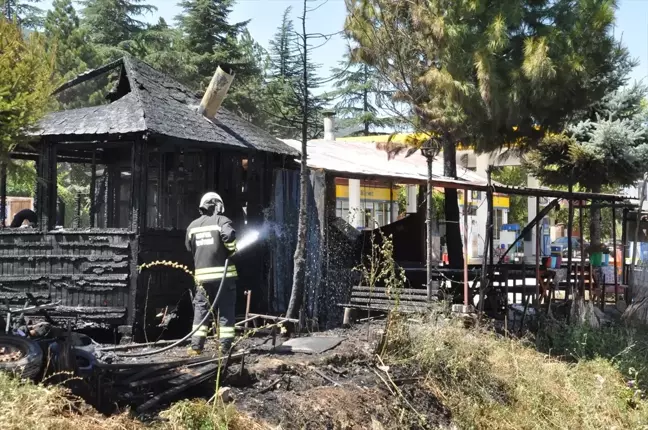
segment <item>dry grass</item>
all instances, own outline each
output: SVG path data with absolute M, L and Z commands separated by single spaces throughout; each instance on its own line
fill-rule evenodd
M 648 429 L 648 403 L 637 389 L 629 387 L 615 360 L 608 358 L 595 358 L 595 353 L 581 354 L 571 362 L 558 360 L 537 351 L 532 344 L 500 337 L 489 331 L 478 329 L 466 329 L 452 323 L 427 323 L 414 326 L 403 321 L 393 320 L 390 325 L 387 348 L 387 364 L 402 377 L 409 374 L 424 375 L 411 399 L 415 409 L 423 407 L 419 400 L 434 396 L 450 411 L 452 422 L 460 429 L 571 429 Z M 158 430 L 263 430 L 271 428 L 236 410 L 234 405 L 211 404 L 202 400 L 177 402 L 161 414 L 162 420 L 154 424 L 144 424 L 125 414 L 106 418 L 73 397 L 65 389 L 22 382 L 0 372 L 0 429 L 71 430 L 138 430 L 147 428 Z M 404 412 L 411 412 L 384 390 L 355 387 L 321 387 L 311 389 L 289 399 L 277 399 L 284 428 L 321 428 L 325 424 L 335 428 L 353 429 L 358 428 L 414 428 L 412 421 L 404 419 Z M 633 356 L 625 354 L 623 367 L 632 365 Z M 595 344 L 587 343 L 587 348 L 599 349 Z M 619 340 L 619 350 L 625 343 Z
M 410 329 L 408 336 L 409 350 L 403 348 L 402 335 L 398 341 L 400 346 L 392 361 L 416 365 L 427 375 L 423 385 L 451 410 L 453 422 L 463 429 L 648 429 L 648 403 L 640 398 L 640 394 L 628 387 L 622 376 L 609 361 L 600 358 L 570 363 L 556 360 L 517 340 L 504 339 L 490 332 L 450 325 L 429 324 Z
M 163 412 L 159 415 L 167 421 L 161 425 L 161 429 L 170 430 L 266 430 L 270 428 L 262 424 L 241 413 L 232 405 L 225 405 L 219 404 L 215 406 L 203 400 L 187 400 L 175 403 L 168 409 Z
M 22 382 L 4 373 L 0 373 L 0 429 L 5 430 L 92 430 L 96 429 L 117 430 L 127 430 L 144 429 L 143 425 L 124 414 L 107 418 L 99 414 L 95 410 L 74 398 L 65 389 L 54 387 L 47 387 L 26 382 Z
M 103 416 L 82 401 L 77 399 L 66 390 L 58 387 L 38 385 L 16 379 L 0 371 L 0 430 L 142 430 L 146 429 L 169 430 L 265 430 L 266 428 L 244 415 L 238 413 L 234 407 L 219 405 L 215 407 L 203 400 L 178 402 L 165 411 L 161 415 L 165 420 L 152 425 L 147 425 L 131 417 L 126 413 L 109 417 Z

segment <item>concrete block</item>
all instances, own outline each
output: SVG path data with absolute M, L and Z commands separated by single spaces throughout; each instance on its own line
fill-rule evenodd
M 474 313 L 475 311 L 474 306 L 470 305 L 457 304 L 453 304 L 452 307 L 452 312 L 454 313 L 467 314 Z

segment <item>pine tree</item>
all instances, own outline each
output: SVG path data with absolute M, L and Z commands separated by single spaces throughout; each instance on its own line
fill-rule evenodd
M 48 11 L 44 24 L 44 34 L 48 51 L 55 53 L 57 75 L 65 81 L 70 79 L 83 72 L 99 65 L 99 59 L 93 45 L 89 41 L 86 30 L 80 28 L 79 19 L 71 0 L 54 0 L 52 10 Z M 83 106 L 88 104 L 89 93 L 87 88 L 81 86 L 69 90 L 62 94 L 60 100 L 66 108 Z
M 292 12 L 292 7 L 287 7 L 282 16 L 282 21 L 270 43 L 270 72 L 269 77 L 275 79 L 280 78 L 290 80 L 299 76 L 299 63 L 297 47 L 297 40 L 292 19 L 289 17 Z
M 266 101 L 263 96 L 264 90 L 264 77 L 269 66 L 268 53 L 260 44 L 253 39 L 246 27 L 241 33 L 239 40 L 239 47 L 242 62 L 248 65 L 248 69 L 251 73 L 246 76 L 242 85 L 233 86 L 229 95 L 232 99 L 236 101 L 236 110 L 238 114 L 247 120 L 265 129 L 267 125 L 267 117 L 266 113 L 268 109 Z
M 81 0 L 80 2 L 83 7 L 82 14 L 82 25 L 87 32 L 90 42 L 95 44 L 102 57 L 104 62 L 115 59 L 127 53 L 140 57 L 145 55 L 139 38 L 147 28 L 147 24 L 137 18 L 143 15 L 158 10 L 155 6 L 140 3 L 144 0 Z
M 176 19 L 179 29 L 182 33 L 187 54 L 187 63 L 195 72 L 190 79 L 182 81 L 187 85 L 200 90 L 206 88 L 218 65 L 229 67 L 234 71 L 236 77 L 223 104 L 227 108 L 249 119 L 255 117 L 258 107 L 250 93 L 258 90 L 258 83 L 263 74 L 257 58 L 251 58 L 247 55 L 249 47 L 245 46 L 252 37 L 243 35 L 248 21 L 231 24 L 227 21 L 234 3 L 234 0 L 184 0 L 180 4 L 183 11 Z
M 348 0 L 348 14 L 345 26 L 348 35 L 357 45 L 353 58 L 377 68 L 396 90 L 395 98 L 410 105 L 414 114 L 412 126 L 434 138 L 443 149 L 444 175 L 456 178 L 456 148 L 460 143 L 474 146 L 477 151 L 490 151 L 515 142 L 520 149 L 533 144 L 547 132 L 560 130 L 575 113 L 588 109 L 609 91 L 623 85 L 622 70 L 628 67 L 627 51 L 619 46 L 611 32 L 615 3 L 608 0 L 546 0 L 450 2 L 439 0 L 423 2 L 396 2 L 385 0 Z M 445 206 L 450 263 L 454 268 L 463 266 L 456 190 L 446 189 Z
M 633 184 L 642 177 L 648 163 L 648 131 L 645 126 L 648 116 L 643 102 L 648 93 L 648 89 L 642 85 L 636 84 L 630 87 L 609 94 L 582 120 L 567 126 L 563 134 L 549 136 L 542 140 L 539 146 L 527 155 L 526 166 L 543 184 L 558 186 L 571 185 L 591 192 L 600 192 L 607 187 L 619 188 Z M 591 245 L 596 246 L 601 244 L 601 208 L 594 204 L 590 209 L 589 224 Z
M 381 108 L 390 105 L 394 91 L 389 89 L 387 84 L 380 76 L 376 69 L 365 63 L 355 63 L 348 54 L 346 60 L 340 63 L 340 67 L 332 69 L 332 73 L 336 78 L 334 85 L 336 90 L 327 96 L 337 101 L 334 108 L 340 120 L 338 129 L 350 129 L 354 133 L 359 132 L 366 136 L 370 134 L 373 129 L 386 127 L 393 128 L 400 122 L 393 116 L 381 115 Z
M 284 13 L 282 22 L 270 44 L 270 62 L 265 99 L 268 104 L 268 130 L 275 135 L 286 138 L 301 138 L 300 128 L 305 115 L 308 124 L 307 135 L 308 139 L 313 139 L 321 136 L 322 130 L 322 122 L 320 113 L 325 103 L 324 98 L 316 96 L 313 91 L 319 87 L 320 79 L 316 76 L 317 66 L 310 58 L 311 52 L 310 40 L 304 45 L 303 38 L 310 39 L 314 38 L 297 33 L 289 16 L 292 9 L 288 7 Z M 303 86 L 307 81 L 307 89 Z
M 196 80 L 197 70 L 195 66 L 191 63 L 192 55 L 187 49 L 186 44 L 181 31 L 168 25 L 169 24 L 161 17 L 156 24 L 151 25 L 137 36 L 138 50 L 143 60 L 155 68 L 169 74 L 179 81 L 185 83 L 189 83 Z
M 184 12 L 176 18 L 178 27 L 183 34 L 186 49 L 194 55 L 192 59 L 197 71 L 192 87 L 206 87 L 218 65 L 236 63 L 241 60 L 241 53 L 237 41 L 239 35 L 248 22 L 229 24 L 228 19 L 234 0 L 184 0 L 179 5 Z M 244 70 L 237 66 L 237 81 L 240 74 L 246 74 Z
M 86 29 L 81 27 L 79 18 L 70 0 L 55 0 L 52 4 L 53 8 L 47 12 L 44 25 L 44 32 L 48 51 L 53 52 L 56 59 L 56 74 L 63 81 L 67 81 L 88 70 L 100 66 L 102 61 L 94 45 L 90 41 Z M 69 89 L 60 94 L 57 98 L 63 109 L 82 107 L 101 103 L 105 103 L 104 96 L 106 92 L 107 77 L 103 85 L 98 86 L 93 83 L 82 84 Z
M 7 20 L 12 21 L 16 21 L 22 29 L 29 30 L 35 30 L 40 28 L 43 23 L 43 10 L 29 3 L 37 3 L 41 0 L 29 0 L 25 1 L 13 0 L 0 0 L 0 9 Z

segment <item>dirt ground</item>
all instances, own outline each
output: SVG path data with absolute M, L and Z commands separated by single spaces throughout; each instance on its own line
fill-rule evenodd
M 420 429 L 447 427 L 450 420 L 449 414 L 431 393 L 423 391 L 420 376 L 410 368 L 386 367 L 378 357 L 385 328 L 385 320 L 376 320 L 344 328 L 340 328 L 301 336 L 333 336 L 343 339 L 339 345 L 320 354 L 280 353 L 273 346 L 273 337 L 261 334 L 243 339 L 237 346 L 237 351 L 248 351 L 243 361 L 237 360 L 230 365 L 220 386 L 228 387 L 232 402 L 239 411 L 270 428 L 294 429 Z M 211 380 L 183 392 L 174 399 L 209 398 L 214 394 L 215 383 Z M 187 358 L 186 345 L 157 356 L 146 358 L 149 362 L 177 360 Z M 145 400 L 156 393 L 154 387 L 144 386 L 129 399 Z M 204 355 L 216 355 L 216 341 L 208 340 Z M 123 387 L 115 384 L 116 397 L 124 398 Z M 156 420 L 157 412 L 151 411 L 140 418 Z M 277 335 L 274 342 L 278 348 L 286 339 Z M 157 411 L 169 406 L 169 401 L 158 405 Z M 132 358 L 124 360 L 136 362 L 143 359 Z
M 349 329 L 338 329 L 315 334 L 319 336 L 338 336 L 344 338 L 340 345 L 321 354 L 280 354 L 264 352 L 264 348 L 269 350 L 268 340 L 250 339 L 247 346 L 255 352 L 245 358 L 244 373 L 240 375 L 240 366 L 235 366 L 232 375 L 225 380 L 225 385 L 230 385 L 236 408 L 258 420 L 283 429 L 404 429 L 437 428 L 447 426 L 450 418 L 439 402 L 429 393 L 422 393 L 418 385 L 416 375 L 404 374 L 402 369 L 392 368 L 387 373 L 375 354 L 381 343 L 384 321 L 356 325 Z

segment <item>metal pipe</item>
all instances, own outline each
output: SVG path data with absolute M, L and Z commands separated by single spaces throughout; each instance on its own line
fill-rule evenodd
M 25 307 L 16 309 L 11 309 L 7 312 L 12 313 L 16 313 L 28 311 L 46 309 L 53 308 L 57 306 L 62 302 L 58 301 L 53 303 L 48 304 L 29 307 Z
M 491 185 L 492 185 L 492 166 L 489 166 L 487 172 L 487 180 L 489 185 L 489 189 L 486 194 L 487 198 L 488 212 L 488 248 L 489 256 L 488 254 L 489 262 L 489 285 L 493 285 L 494 275 L 494 205 L 494 197 Z M 508 285 L 508 279 L 507 281 L 507 287 Z M 508 302 L 508 295 L 507 300 Z
M 393 192 L 394 182 L 390 180 L 389 185 L 390 189 L 389 206 L 389 212 L 388 217 L 385 217 L 385 224 L 389 224 L 395 222 L 395 220 L 393 217 Z M 389 220 L 389 222 L 386 221 Z
M 539 306 L 541 299 L 540 294 L 540 231 L 540 224 L 543 219 L 539 219 L 535 227 L 535 237 L 536 241 L 535 246 L 535 255 L 536 277 L 536 299 Z M 536 214 L 540 214 L 540 199 L 536 197 Z
M 626 263 L 627 241 L 627 223 L 629 208 L 624 208 L 622 216 L 622 263 L 621 261 L 622 267 L 622 283 L 626 286 L 628 283 L 627 276 Z M 626 299 L 627 302 L 627 296 Z
M 468 242 L 468 207 L 467 203 L 468 199 L 468 190 L 464 188 L 464 236 L 463 240 L 464 244 L 464 305 L 468 307 Z
M 427 180 L 426 201 L 427 199 L 426 208 L 426 275 L 427 298 L 429 302 L 432 298 L 432 223 L 433 212 L 432 199 L 432 158 L 427 156 L 427 173 L 428 175 Z
M 581 244 L 581 279 L 579 288 L 582 296 L 585 297 L 585 242 L 583 239 L 583 201 L 581 200 L 578 205 L 578 230 L 580 230 Z M 592 299 L 590 296 L 590 300 Z
M 616 229 L 616 209 L 613 201 L 611 211 L 612 209 L 612 232 L 613 248 L 614 264 L 613 268 L 614 274 L 615 296 L 615 307 L 618 300 L 619 290 L 618 279 L 617 266 L 618 260 L 617 262 Z
M 567 285 L 566 290 L 565 299 L 567 301 L 568 295 L 571 291 L 571 278 L 572 256 L 572 240 L 573 218 L 573 200 L 569 199 L 568 202 L 568 252 L 567 275 Z M 571 193 L 572 188 L 572 185 L 568 186 Z

